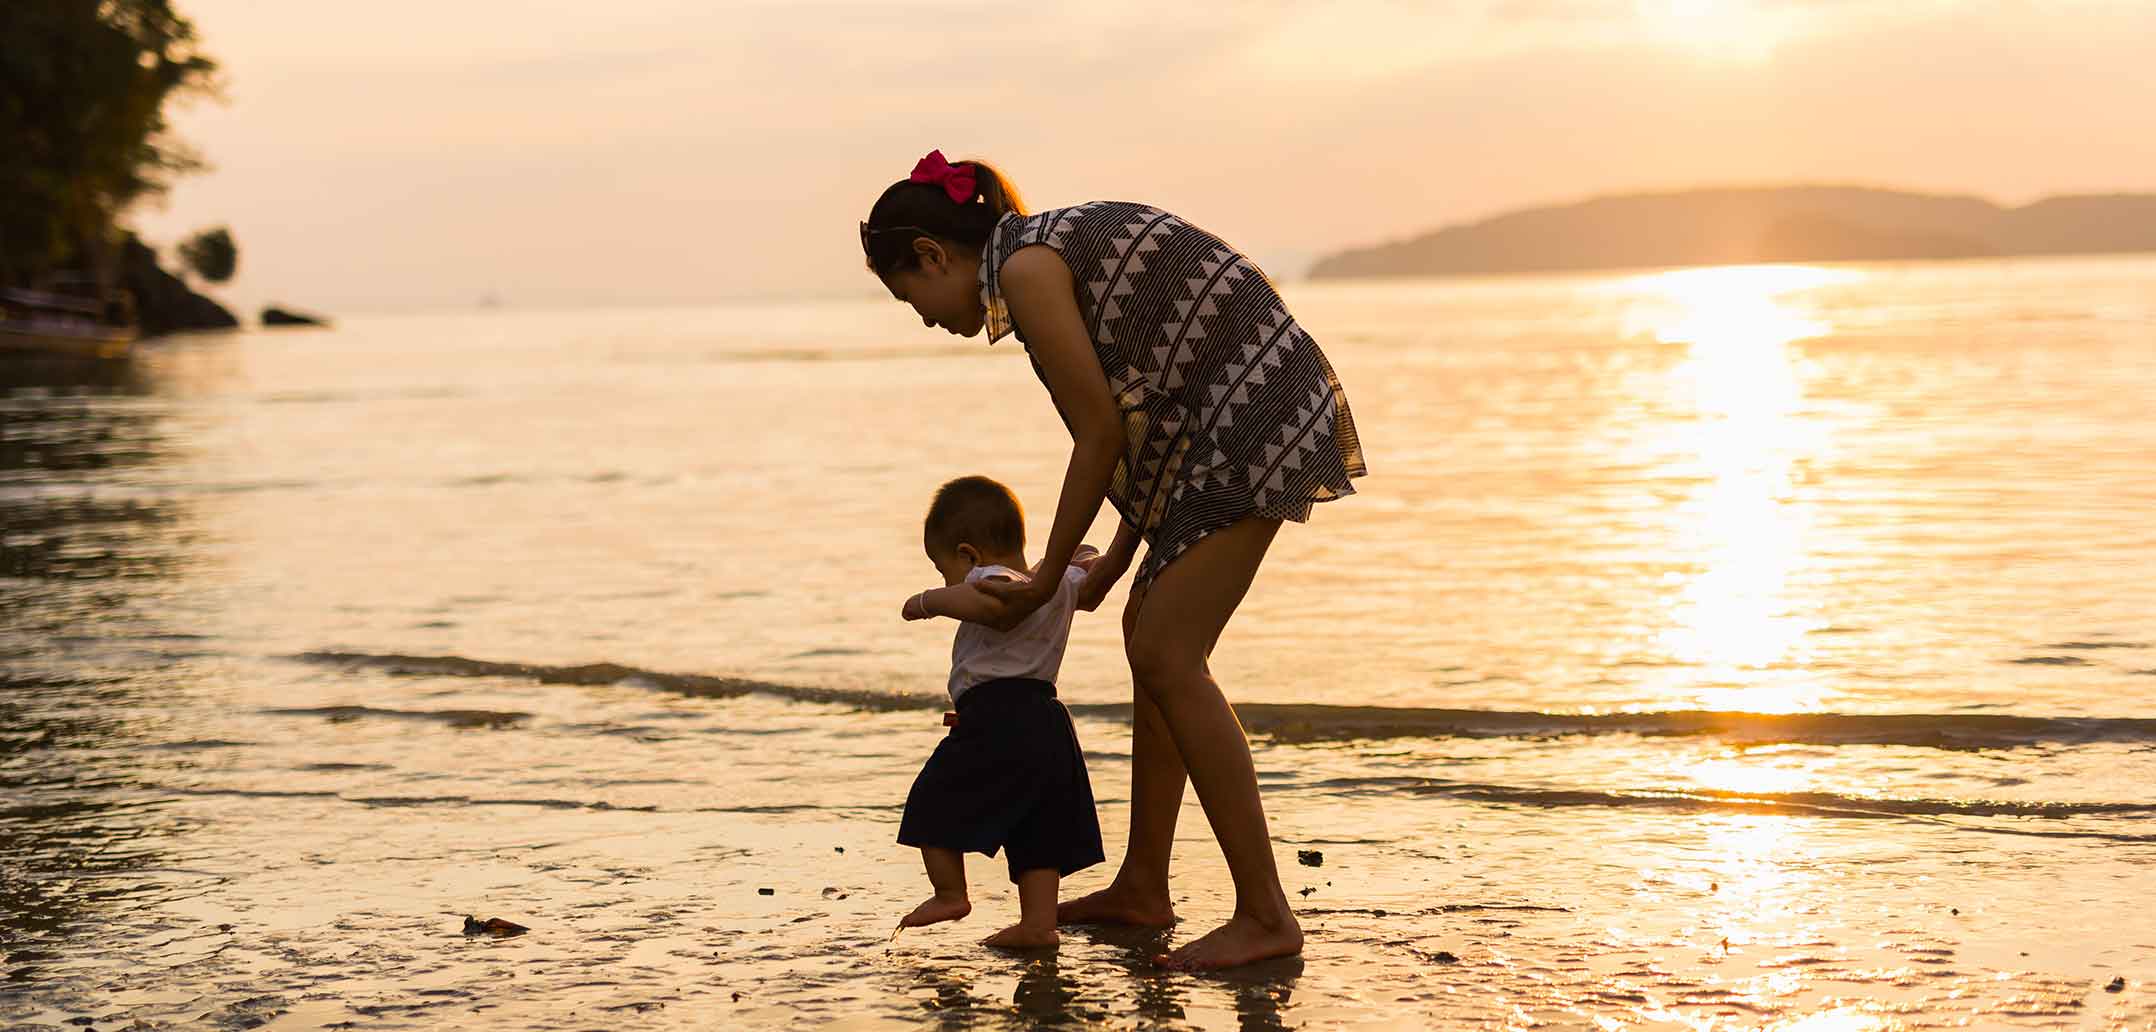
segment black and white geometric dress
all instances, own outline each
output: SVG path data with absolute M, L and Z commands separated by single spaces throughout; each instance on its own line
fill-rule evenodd
M 1367 471 L 1344 389 L 1315 341 L 1296 323 L 1272 285 L 1252 262 L 1213 235 L 1161 209 L 1129 202 L 1095 202 L 1026 216 L 1007 214 L 991 234 L 981 262 L 981 288 L 990 343 L 1015 331 L 1000 288 L 999 270 L 1012 253 L 1037 243 L 1057 250 L 1073 274 L 1079 308 L 1125 425 L 1125 449 L 1111 479 L 1108 500 L 1149 545 L 1133 589 L 1143 592 L 1163 568 L 1204 536 L 1253 515 L 1306 522 L 1314 504 L 1355 493 L 1349 481 Z

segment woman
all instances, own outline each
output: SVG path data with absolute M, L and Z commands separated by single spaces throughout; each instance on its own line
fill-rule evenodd
M 1282 520 L 1307 521 L 1314 504 L 1354 493 L 1349 481 L 1367 471 L 1345 395 L 1325 357 L 1253 263 L 1210 234 L 1158 208 L 1125 202 L 1098 202 L 1027 215 L 1005 178 L 981 162 L 950 163 L 932 151 L 907 178 L 885 189 L 860 231 L 868 268 L 930 327 L 995 339 L 1016 332 L 1074 441 L 1041 569 L 1063 570 L 1106 498 L 1123 518 L 1115 539 L 1086 581 L 1081 604 L 1096 604 L 1129 567 L 1141 539 L 1149 546 L 1122 621 L 1135 690 L 1131 827 L 1124 862 L 1110 887 L 1058 907 L 1059 922 L 1167 926 L 1175 921 L 1167 885 L 1173 837 L 1186 777 L 1194 786 L 1234 878 L 1235 911 L 1224 925 L 1156 960 L 1177 969 L 1217 969 L 1300 952 L 1303 938 L 1280 883 L 1247 740 L 1207 664 L 1213 647 L 1251 583 Z M 1045 602 L 1056 581 L 991 587 L 1011 625 Z

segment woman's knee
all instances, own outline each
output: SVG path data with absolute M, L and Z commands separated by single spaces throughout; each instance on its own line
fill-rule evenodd
M 1203 650 L 1165 635 L 1145 633 L 1141 631 L 1126 638 L 1125 650 L 1137 691 L 1157 701 L 1166 693 L 1172 692 L 1204 676 L 1206 669 Z

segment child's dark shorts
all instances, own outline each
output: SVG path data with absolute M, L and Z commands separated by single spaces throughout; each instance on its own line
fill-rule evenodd
M 993 855 L 1003 850 L 1013 883 L 1023 871 L 1051 868 L 1066 876 L 1104 860 L 1103 846 L 1090 784 L 1071 718 L 1048 681 L 1008 677 L 975 685 L 959 696 L 957 722 L 924 765 L 908 796 L 898 836 L 899 844 Z

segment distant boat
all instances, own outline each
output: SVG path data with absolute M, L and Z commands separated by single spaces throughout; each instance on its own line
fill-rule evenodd
M 91 294 L 73 291 L 0 288 L 0 353 L 28 353 L 52 356 L 110 359 L 127 357 L 139 335 L 131 295 L 115 289 Z

